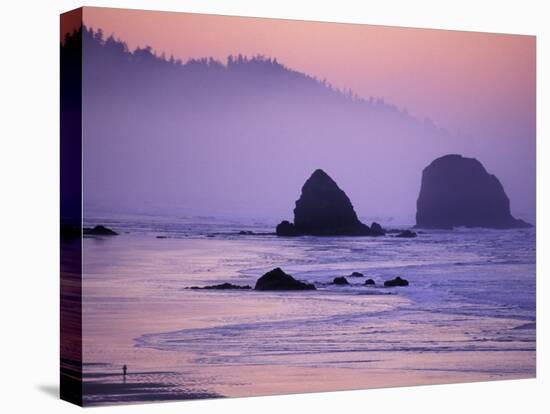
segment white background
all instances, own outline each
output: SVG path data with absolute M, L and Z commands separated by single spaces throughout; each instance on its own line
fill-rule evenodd
M 0 319 L 0 406 L 3 412 L 75 412 L 78 408 L 57 399 L 59 333 L 58 242 L 59 118 L 58 103 L 59 13 L 81 6 L 77 1 L 35 1 L 8 0 L 3 2 L 0 14 L 1 45 L 0 76 Z M 404 388 L 287 396 L 186 402 L 103 408 L 104 412 L 139 413 L 206 413 L 222 411 L 226 413 L 335 412 L 364 412 L 451 413 L 482 412 L 523 413 L 548 412 L 550 405 L 549 357 L 548 316 L 549 285 L 543 282 L 550 269 L 548 254 L 548 189 L 549 76 L 550 12 L 545 10 L 545 1 L 418 0 L 356 1 L 340 0 L 329 2 L 294 0 L 156 1 L 90 1 L 85 5 L 167 10 L 268 17 L 517 33 L 537 35 L 538 109 L 538 169 L 537 324 L 538 343 L 537 380 L 530 380 Z

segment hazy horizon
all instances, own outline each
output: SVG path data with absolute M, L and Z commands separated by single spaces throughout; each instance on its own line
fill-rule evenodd
M 164 89 L 169 82 L 141 67 L 135 75 L 161 85 L 128 94 L 130 83 L 110 89 L 99 84 L 105 80 L 93 73 L 84 78 L 85 196 L 85 211 L 226 216 L 279 219 L 292 219 L 292 210 L 303 183 L 316 168 L 323 168 L 349 196 L 359 216 L 403 223 L 413 223 L 422 170 L 435 158 L 452 152 L 477 159 L 501 181 L 510 200 L 513 215 L 535 223 L 535 114 L 534 37 L 371 26 L 167 13 L 159 13 L 164 25 L 160 27 L 155 12 L 84 8 L 84 23 L 125 42 L 130 52 L 139 46 L 152 45 L 151 51 L 184 60 L 203 57 L 222 61 L 229 55 L 253 56 L 261 54 L 274 59 L 288 71 L 313 77 L 367 99 L 380 97 L 396 113 L 381 115 L 373 110 L 338 103 L 332 98 L 316 96 L 320 92 L 304 81 L 280 80 L 271 72 L 254 72 L 254 86 L 246 85 L 246 96 L 228 99 L 229 89 L 221 91 L 205 85 L 203 96 L 189 95 L 199 103 L 193 106 L 187 105 L 184 85 L 179 96 Z M 131 144 L 134 148 L 124 153 L 128 172 L 143 171 L 131 179 L 114 166 L 113 148 L 121 150 Z M 316 35 L 334 40 L 321 51 L 304 48 L 311 42 L 312 27 Z M 285 43 L 285 53 L 276 54 L 282 40 L 271 26 L 294 33 L 296 41 Z M 224 77 L 212 74 L 201 79 L 208 85 L 224 86 Z M 181 41 L 177 29 L 187 34 L 194 29 L 194 42 Z M 376 39 L 376 45 L 349 41 L 360 36 Z M 255 47 L 245 41 L 239 50 L 234 43 L 243 40 L 244 33 L 255 40 Z M 304 97 L 297 97 L 296 85 L 304 86 Z M 219 107 L 211 109 L 209 99 L 220 99 Z M 84 48 L 84 60 L 94 67 L 91 57 Z M 250 36 L 262 26 L 262 36 Z M 243 27 L 238 34 L 232 29 Z

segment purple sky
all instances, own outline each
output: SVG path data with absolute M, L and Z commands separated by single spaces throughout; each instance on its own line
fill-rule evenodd
M 84 23 L 126 41 L 130 49 L 151 44 L 154 50 L 183 59 L 211 56 L 224 62 L 227 54 L 264 55 L 277 58 L 285 66 L 330 82 L 337 87 L 350 88 L 361 97 L 379 96 L 421 120 L 429 116 L 445 133 L 395 117 L 352 110 L 352 115 L 325 101 L 303 99 L 303 106 L 287 110 L 288 102 L 299 102 L 291 91 L 267 102 L 260 87 L 244 100 L 231 102 L 234 118 L 225 111 L 209 111 L 207 103 L 196 105 L 197 112 L 170 94 L 164 96 L 158 88 L 129 98 L 111 96 L 115 91 L 93 84 L 101 79 L 90 78 L 85 86 L 85 131 L 90 155 L 85 174 L 89 209 L 106 210 L 148 209 L 182 214 L 201 212 L 291 218 L 293 203 L 303 182 L 315 168 L 324 168 L 350 196 L 360 216 L 389 218 L 406 223 L 413 217 L 422 168 L 434 158 L 452 152 L 478 158 L 491 173 L 497 174 L 510 198 L 513 214 L 534 222 L 535 206 L 535 37 L 370 26 L 91 8 L 84 8 Z M 120 146 L 127 170 L 115 169 L 110 154 Z M 177 96 L 187 101 L 184 90 Z M 208 90 L 204 93 L 217 95 L 221 92 Z

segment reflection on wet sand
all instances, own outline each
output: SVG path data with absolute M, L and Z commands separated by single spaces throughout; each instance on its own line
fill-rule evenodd
M 84 404 L 87 406 L 107 404 L 178 400 L 216 398 L 222 397 L 221 395 L 192 388 L 185 388 L 180 384 L 172 383 L 166 379 L 179 374 L 172 372 L 161 372 L 157 371 L 143 372 L 135 372 L 130 374 L 118 373 L 104 370 L 113 368 L 108 364 L 91 364 L 100 370 L 85 373 L 83 384 Z
M 107 240 L 85 239 L 83 305 L 85 404 L 94 404 L 282 394 L 505 379 L 530 378 L 535 374 L 534 265 L 531 251 L 520 243 L 532 243 L 507 233 L 480 235 L 467 233 L 462 241 L 455 235 L 427 235 L 412 243 L 381 240 L 324 240 L 228 239 L 158 239 L 144 235 L 123 235 Z M 319 290 L 299 292 L 218 291 L 185 289 L 190 286 L 222 283 L 253 284 L 258 274 L 281 263 L 300 279 L 316 283 Z M 407 288 L 373 288 L 354 281 L 349 286 L 337 287 L 329 283 L 335 276 L 348 274 L 357 269 L 379 282 L 401 274 L 412 282 Z M 495 264 L 505 244 L 511 244 L 502 265 Z M 506 286 L 522 286 L 511 296 Z M 128 369 L 124 383 L 123 365 Z

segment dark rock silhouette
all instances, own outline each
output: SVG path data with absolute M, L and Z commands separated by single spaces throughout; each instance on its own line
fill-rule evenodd
M 530 227 L 531 225 L 512 216 L 510 212 L 510 202 L 499 180 L 493 175 L 489 174 L 480 162 L 473 158 L 467 158 L 460 155 L 451 154 L 438 158 L 423 170 L 421 188 L 417 203 L 416 228 L 451 229 L 458 226 L 493 228 L 497 229 Z
M 375 281 L 372 279 L 367 279 L 364 284 L 368 286 L 371 285 L 369 286 L 375 285 Z
M 388 280 L 384 282 L 384 286 L 388 287 L 403 286 L 408 286 L 409 284 L 409 282 L 407 280 L 403 279 L 398 276 L 399 277 L 393 278 L 395 279 Z
M 83 230 L 83 234 L 86 235 L 92 235 L 111 236 L 118 235 L 118 233 L 102 225 L 98 225 L 92 228 L 84 228 Z
M 328 235 L 369 233 L 369 228 L 360 222 L 348 197 L 328 175 L 322 169 L 317 169 L 305 183 L 303 187 L 301 196 L 296 202 L 296 206 L 294 210 L 294 224 L 298 231 L 305 234 Z
M 363 274 L 359 272 L 354 271 L 350 276 L 351 277 L 364 277 L 364 274 Z
M 349 283 L 345 277 L 337 277 L 333 279 L 333 284 L 338 285 L 349 285 Z
M 193 286 L 188 289 L 198 290 L 203 289 L 210 290 L 208 289 L 221 290 L 244 290 L 251 289 L 251 286 L 247 285 L 242 286 L 229 283 L 225 283 L 216 285 L 211 285 L 202 287 L 194 286 Z
M 403 238 L 413 238 L 417 237 L 417 233 L 410 230 L 404 230 L 400 232 L 394 237 Z
M 343 190 L 341 190 L 333 179 L 321 169 L 317 169 L 303 185 L 300 198 L 296 202 L 294 213 L 294 224 L 283 220 L 276 228 L 277 235 L 284 236 L 310 235 L 325 236 L 369 236 L 386 234 L 379 224 L 373 223 L 376 228 L 374 232 L 366 225 L 360 222 L 350 200 Z
M 316 289 L 314 285 L 296 280 L 290 275 L 286 273 L 280 268 L 276 268 L 266 273 L 261 277 L 257 281 L 254 289 L 262 291 L 273 290 L 314 290 Z
M 372 237 L 373 236 L 383 236 L 387 233 L 386 232 L 381 226 L 381 225 L 375 222 L 374 221 L 371 225 L 370 229 Z
M 282 236 L 291 237 L 300 235 L 293 224 L 286 220 L 283 220 L 276 228 L 276 233 L 278 236 Z

